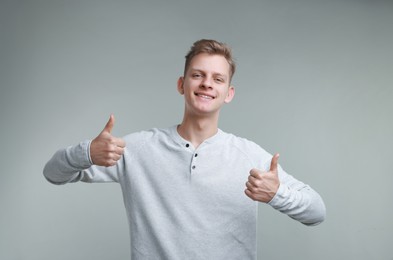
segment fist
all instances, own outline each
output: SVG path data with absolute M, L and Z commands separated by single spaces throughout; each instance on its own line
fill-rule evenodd
M 111 166 L 115 165 L 118 160 L 120 159 L 124 152 L 125 145 L 125 141 L 112 135 L 111 132 L 113 128 L 115 120 L 113 115 L 111 115 L 107 123 L 101 133 L 94 139 L 92 141 L 90 145 L 90 156 L 92 160 L 93 164 L 101 166 Z
M 280 183 L 278 176 L 278 162 L 279 154 L 275 154 L 272 159 L 269 172 L 263 171 L 256 169 L 252 169 L 246 183 L 246 187 L 245 194 L 252 199 L 256 201 L 267 203 L 274 197 L 279 187 Z

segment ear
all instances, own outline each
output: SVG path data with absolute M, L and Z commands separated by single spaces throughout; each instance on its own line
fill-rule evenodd
M 227 103 L 231 102 L 234 97 L 235 93 L 235 89 L 234 86 L 230 85 L 228 91 L 227 96 L 224 101 L 226 103 Z
M 184 94 L 184 89 L 183 85 L 184 81 L 184 77 L 179 77 L 178 81 L 177 82 L 177 88 L 178 92 L 182 95 Z

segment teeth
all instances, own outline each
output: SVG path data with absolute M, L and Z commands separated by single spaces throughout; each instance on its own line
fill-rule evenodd
M 197 96 L 208 99 L 213 99 L 213 97 L 200 94 L 197 94 Z

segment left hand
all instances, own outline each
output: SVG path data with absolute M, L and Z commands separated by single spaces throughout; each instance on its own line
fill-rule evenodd
M 245 191 L 246 195 L 255 201 L 263 202 L 266 203 L 270 202 L 275 195 L 279 187 L 280 183 L 278 175 L 278 162 L 279 154 L 275 154 L 271 161 L 270 170 L 266 172 L 267 171 L 262 171 L 258 169 L 254 169 L 250 170 L 250 174 L 248 178 L 248 182 L 246 184 L 247 189 Z

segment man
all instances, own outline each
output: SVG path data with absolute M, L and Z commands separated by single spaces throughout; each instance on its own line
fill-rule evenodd
M 44 175 L 51 182 L 57 184 L 80 181 L 91 182 L 117 182 L 121 185 L 130 228 L 132 259 L 256 259 L 257 246 L 256 241 L 257 201 L 265 203 L 306 225 L 316 225 L 325 219 L 325 206 L 320 196 L 311 188 L 285 172 L 278 164 L 278 154 L 272 156 L 255 143 L 222 131 L 218 127 L 219 114 L 222 106 L 233 99 L 235 92 L 234 88 L 230 83 L 236 68 L 228 45 L 212 40 L 201 40 L 194 43 L 186 57 L 184 75 L 177 80 L 177 91 L 184 96 L 185 104 L 184 116 L 181 124 L 165 129 L 153 129 L 127 135 L 123 139 L 112 136 L 111 131 L 114 125 L 114 118 L 112 114 L 103 130 L 94 140 L 82 142 L 78 145 L 59 150 L 45 166 Z

